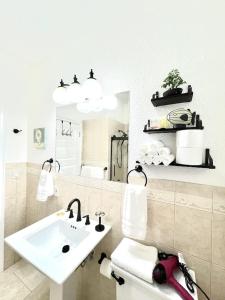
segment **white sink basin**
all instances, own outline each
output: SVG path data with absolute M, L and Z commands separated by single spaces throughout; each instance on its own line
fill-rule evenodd
M 63 259 L 66 255 L 62 252 L 62 248 L 66 245 L 70 245 L 70 251 L 75 249 L 90 233 L 86 230 L 84 226 L 75 229 L 71 227 L 71 224 L 63 220 L 57 220 L 48 226 L 35 233 L 30 235 L 25 238 L 29 243 L 39 251 L 40 255 L 58 260 Z
M 96 221 L 90 220 L 91 224 L 89 225 L 85 225 L 85 219 L 80 222 L 76 222 L 76 215 L 73 219 L 69 219 L 67 213 L 63 215 L 63 211 L 60 211 L 41 220 L 10 236 L 5 239 L 6 243 L 10 246 L 23 257 L 51 279 L 58 284 L 62 284 L 79 266 L 82 262 L 91 252 L 110 230 L 111 226 L 105 225 L 105 230 L 101 232 L 95 231 Z M 65 254 L 62 250 L 64 246 L 67 246 L 67 251 Z

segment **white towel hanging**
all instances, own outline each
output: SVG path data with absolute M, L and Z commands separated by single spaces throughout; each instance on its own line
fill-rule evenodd
M 141 186 L 137 185 L 128 184 L 125 189 L 123 204 L 122 228 L 123 234 L 128 237 L 140 240 L 144 240 L 146 235 L 147 229 L 147 192 L 146 187 Z
M 39 182 L 37 190 L 37 197 L 36 197 L 38 201 L 43 201 L 41 202 L 47 201 L 48 197 L 53 196 L 55 192 L 55 190 L 53 178 L 52 173 L 45 171 L 47 170 L 42 170 L 40 175 Z

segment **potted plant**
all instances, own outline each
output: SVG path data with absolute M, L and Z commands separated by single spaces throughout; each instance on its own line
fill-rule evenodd
M 165 88 L 169 87 L 169 89 L 163 93 L 163 96 L 166 97 L 166 96 L 182 94 L 183 89 L 181 88 L 179 88 L 179 86 L 186 83 L 181 77 L 179 72 L 177 69 L 173 69 L 164 80 L 163 83 L 162 87 Z

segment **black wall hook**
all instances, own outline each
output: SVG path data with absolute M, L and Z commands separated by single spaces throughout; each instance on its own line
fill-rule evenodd
M 13 129 L 13 131 L 16 135 L 17 134 L 21 132 L 23 131 L 18 129 Z

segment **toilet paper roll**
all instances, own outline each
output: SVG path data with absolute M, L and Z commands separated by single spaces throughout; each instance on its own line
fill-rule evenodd
M 203 148 L 179 147 L 178 147 L 176 151 L 176 163 L 180 164 L 191 165 L 201 165 L 203 162 Z
M 100 272 L 101 274 L 109 279 L 112 279 L 111 272 L 112 274 L 111 262 L 112 261 L 106 258 L 104 258 L 100 266 Z
M 176 136 L 176 146 L 179 147 L 194 147 L 203 148 L 204 137 L 204 133 L 203 130 L 199 130 L 195 129 L 196 130 L 185 130 L 177 131 Z

